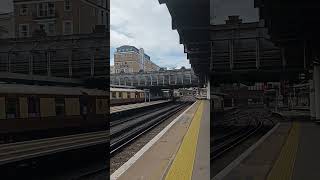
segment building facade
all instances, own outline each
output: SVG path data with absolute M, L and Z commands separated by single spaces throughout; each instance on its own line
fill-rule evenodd
M 15 28 L 14 21 L 14 17 L 13 13 L 2 13 L 4 14 L 0 14 L 0 39 L 11 38 L 15 37 L 14 36 L 14 26 Z
M 114 66 L 110 66 L 110 74 L 115 74 L 115 67 Z
M 36 32 L 44 32 L 48 36 L 64 35 L 83 34 L 93 33 L 97 25 L 102 25 L 107 26 L 109 23 L 109 0 L 14 0 L 15 31 L 15 36 L 21 38 L 30 37 Z
M 143 71 L 144 72 L 158 71 L 161 68 L 154 63 L 153 63 L 148 55 L 143 52 L 145 51 L 141 48 L 139 49 L 133 46 L 131 46 L 125 45 L 118 48 L 114 55 L 115 67 L 115 73 L 131 73 Z

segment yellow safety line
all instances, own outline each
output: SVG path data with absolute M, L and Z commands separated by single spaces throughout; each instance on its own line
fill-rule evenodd
M 300 125 L 298 122 L 294 122 L 291 129 L 287 139 L 284 145 L 281 150 L 280 154 L 269 174 L 267 180 L 291 180 L 292 178 L 296 155 L 298 148 L 299 141 Z
M 196 153 L 196 150 L 199 132 L 201 119 L 202 119 L 203 107 L 204 102 L 202 100 L 194 116 L 187 132 L 178 151 L 165 179 L 168 180 L 191 180 L 193 171 L 193 167 Z

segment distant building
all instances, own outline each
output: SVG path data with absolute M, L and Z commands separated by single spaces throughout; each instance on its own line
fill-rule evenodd
M 109 24 L 109 0 L 37 0 L 33 1 L 27 0 L 14 0 L 15 32 L 16 37 L 24 38 L 32 36 L 36 32 L 44 32 L 48 36 L 64 35 L 83 34 L 92 33 L 97 25 L 103 25 L 105 26 Z
M 0 14 L 0 38 L 2 39 L 9 38 L 13 38 L 14 36 L 14 17 L 13 13 L 2 13 L 4 14 Z
M 114 55 L 115 67 L 115 73 L 130 73 L 143 71 L 146 72 L 155 71 L 159 71 L 160 67 L 153 63 L 148 55 L 143 52 L 145 51 L 141 48 L 139 49 L 133 46 L 132 46 L 125 45 L 118 48 Z
M 110 74 L 115 74 L 115 66 L 110 66 Z

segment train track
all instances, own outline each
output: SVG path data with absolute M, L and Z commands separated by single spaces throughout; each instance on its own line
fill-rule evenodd
M 119 122 L 114 122 L 114 125 L 111 126 L 110 135 L 111 139 L 110 144 L 110 154 L 112 155 L 114 154 L 123 147 L 127 145 L 139 137 L 155 127 L 183 109 L 189 105 L 190 105 L 190 102 L 183 102 L 175 104 L 171 104 L 168 106 L 159 108 L 159 109 L 147 113 L 143 113 L 134 117 L 135 118 L 129 118 L 129 120 L 119 120 Z
M 267 116 L 263 113 L 252 112 L 247 114 L 247 118 L 249 118 L 252 120 L 249 120 L 247 125 L 245 126 L 234 128 L 236 127 L 231 125 L 226 127 L 225 132 L 229 132 L 220 136 L 219 136 L 215 139 L 214 137 L 212 141 L 211 140 L 210 160 L 213 161 L 221 157 L 227 152 L 253 136 L 259 132 L 266 129 L 266 127 L 264 123 L 269 120 L 271 121 L 272 116 Z M 241 118 L 245 118 L 245 114 L 244 116 L 242 113 Z M 229 120 L 228 122 L 232 124 L 234 122 Z

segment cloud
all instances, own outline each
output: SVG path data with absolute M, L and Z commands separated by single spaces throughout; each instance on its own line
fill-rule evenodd
M 187 59 L 183 49 L 183 45 L 179 44 L 179 36 L 177 32 L 172 30 L 171 21 L 171 17 L 166 6 L 159 4 L 158 0 L 137 0 L 133 1 L 123 0 L 119 0 L 111 2 L 111 31 L 111 47 L 116 48 L 122 45 L 132 45 L 138 48 L 144 48 L 146 54 L 150 55 L 152 60 L 160 66 L 174 67 L 175 66 L 181 67 L 182 66 L 190 67 L 189 61 Z M 110 57 L 114 57 L 112 53 Z

